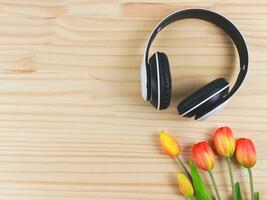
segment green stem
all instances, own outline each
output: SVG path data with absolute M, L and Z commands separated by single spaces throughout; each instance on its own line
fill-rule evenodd
M 254 190 L 253 177 L 251 168 L 248 168 L 249 177 L 250 183 L 251 198 L 251 200 L 255 199 L 254 198 Z
M 218 200 L 222 200 L 221 199 L 218 188 L 213 175 L 212 171 L 207 172 L 209 173 L 213 186 Z
M 231 164 L 231 159 L 229 156 L 227 159 L 228 168 L 230 177 L 231 185 L 232 189 L 233 199 L 236 200 L 235 190 L 234 185 L 234 179 L 233 172 Z
M 177 156 L 176 159 L 177 163 L 181 166 L 188 178 L 192 181 L 192 178 L 189 172 L 183 162 L 179 156 Z

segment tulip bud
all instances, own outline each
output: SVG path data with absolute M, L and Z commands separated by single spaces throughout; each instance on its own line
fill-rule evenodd
M 194 190 L 191 182 L 187 176 L 183 173 L 178 173 L 177 176 L 178 184 L 179 188 L 183 195 L 187 198 L 192 198 L 194 194 Z
M 205 142 L 202 142 L 198 143 L 193 146 L 193 159 L 198 167 L 206 171 L 210 171 L 213 169 L 215 162 L 215 156 L 209 144 L 210 143 L 203 141 Z
M 165 131 L 161 131 L 160 135 L 160 139 L 161 145 L 165 153 L 172 157 L 176 157 L 179 156 L 180 152 L 180 146 L 176 139 L 170 135 Z
M 222 127 L 218 129 L 217 129 L 215 133 L 214 132 L 213 140 L 215 148 L 218 154 L 227 158 L 232 157 L 235 151 L 236 143 L 232 130 L 228 127 Z
M 238 161 L 243 167 L 247 168 L 251 168 L 255 165 L 256 161 L 256 152 L 255 147 L 253 143 L 250 139 L 241 138 L 237 140 L 236 145 L 236 154 L 235 154 Z

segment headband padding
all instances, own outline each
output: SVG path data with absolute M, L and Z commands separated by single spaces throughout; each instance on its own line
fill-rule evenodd
M 217 92 L 221 90 L 230 84 L 223 78 L 218 78 L 213 81 L 202 87 L 186 98 L 177 106 L 177 110 L 181 116 L 184 112 L 185 113 L 199 104 L 209 97 L 213 95 Z M 197 107 L 191 111 L 186 115 L 184 116 L 188 117 L 191 117 L 195 115 L 197 110 L 200 108 L 198 107 Z M 227 94 L 229 87 L 227 90 L 221 91 L 223 92 L 226 94 Z M 224 92 L 227 91 L 226 93 Z
M 157 108 L 158 106 L 158 88 L 159 86 L 160 88 L 160 102 L 159 109 L 165 109 L 169 106 L 171 97 L 172 89 L 171 77 L 170 70 L 169 62 L 166 54 L 159 52 L 153 54 L 149 61 L 151 74 L 150 80 L 151 78 L 151 93 L 152 91 L 151 97 L 152 95 L 151 101 L 152 105 Z M 159 80 L 160 85 L 158 86 L 157 81 L 158 76 L 157 71 L 158 69 L 159 71 L 159 76 L 160 82 Z M 158 60 L 158 68 L 157 70 L 157 65 L 156 54 L 157 54 Z

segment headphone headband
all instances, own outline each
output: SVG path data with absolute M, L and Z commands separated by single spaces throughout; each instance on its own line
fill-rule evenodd
M 240 71 L 236 81 L 230 92 L 223 98 L 224 102 L 230 98 L 239 88 L 242 84 L 246 76 L 248 68 L 249 57 L 248 56 L 248 51 L 246 43 L 242 35 L 235 25 L 229 21 L 229 20 L 222 16 L 217 13 L 208 10 L 202 9 L 187 9 L 185 10 L 177 11 L 171 14 L 161 21 L 156 27 L 149 38 L 145 50 L 144 55 L 141 66 L 141 82 L 142 95 L 145 100 L 148 100 L 147 87 L 147 77 L 148 59 L 149 51 L 152 43 L 160 31 L 167 26 L 172 23 L 179 20 L 192 18 L 204 20 L 212 23 L 216 25 L 226 32 L 230 37 L 234 43 L 237 49 L 239 55 L 240 65 Z

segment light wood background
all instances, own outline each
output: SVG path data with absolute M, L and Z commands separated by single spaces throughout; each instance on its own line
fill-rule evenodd
M 179 170 L 173 161 L 162 153 L 158 139 L 159 130 L 165 129 L 181 140 L 184 160 L 191 160 L 191 145 L 198 141 L 209 139 L 215 128 L 221 125 L 228 125 L 232 127 L 237 137 L 248 137 L 253 139 L 257 147 L 258 161 L 254 169 L 255 187 L 261 194 L 261 199 L 267 199 L 267 176 L 266 172 L 267 162 L 267 103 L 267 0 L 261 0 L 123 0 L 0 0 L 0 199 L 7 200 L 103 200 L 107 199 L 150 200 L 183 199 L 176 186 L 176 174 Z M 232 84 L 237 72 L 237 58 L 235 50 L 229 38 L 221 31 L 209 23 L 198 20 L 186 20 L 175 23 L 161 33 L 153 48 L 168 53 L 170 61 L 174 88 L 171 108 L 157 113 L 148 102 L 144 102 L 140 96 L 139 69 L 144 46 L 150 32 L 160 19 L 175 10 L 189 7 L 201 7 L 217 11 L 232 20 L 240 29 L 247 41 L 250 53 L 250 69 L 247 79 L 240 91 L 224 110 L 203 122 L 198 122 L 176 116 L 176 103 L 202 85 L 218 77 L 226 77 Z M 216 178 L 224 199 L 229 199 L 230 191 L 227 169 L 223 160 L 218 159 L 215 169 Z M 235 178 L 241 182 L 247 199 L 249 199 L 248 178 L 245 170 L 235 164 Z M 202 173 L 209 184 L 208 174 Z

